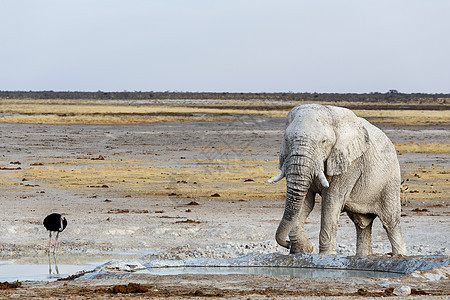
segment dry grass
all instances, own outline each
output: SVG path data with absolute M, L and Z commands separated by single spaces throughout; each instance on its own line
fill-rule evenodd
M 155 195 L 173 197 L 195 198 L 210 197 L 214 194 L 230 199 L 255 198 L 265 198 L 280 199 L 284 198 L 285 186 L 283 182 L 272 185 L 267 183 L 267 179 L 276 173 L 276 161 L 246 160 L 184 160 L 182 166 L 163 166 L 164 162 L 154 159 L 107 159 L 100 161 L 85 159 L 74 159 L 48 158 L 41 160 L 44 166 L 26 166 L 22 163 L 22 169 L 14 171 L 2 171 L 0 182 L 5 189 L 13 189 L 17 190 L 30 189 L 43 190 L 47 187 L 67 190 L 95 192 L 102 189 L 123 195 L 132 195 L 136 196 Z M 402 175 L 409 187 L 410 191 L 408 198 L 412 200 L 448 200 L 450 195 L 450 186 L 449 179 L 450 169 L 442 166 L 424 166 L 402 165 Z M 26 181 L 21 180 L 26 177 Z
M 58 114 L 62 115 L 67 114 L 81 115 L 98 114 L 102 115 L 113 114 L 151 114 L 174 113 L 195 114 L 199 113 L 206 114 L 235 114 L 243 111 L 237 109 L 223 108 L 201 108 L 182 105 L 159 105 L 155 104 L 149 105 L 142 105 L 96 104 L 81 104 L 83 105 L 75 104 L 54 105 L 50 104 L 13 104 L 11 105 L 2 105 L 2 111 L 10 113 L 29 114 Z M 259 114 L 265 112 L 249 109 L 244 110 L 248 114 Z
M 92 124 L 127 124 L 165 122 L 165 121 L 178 122 L 205 121 L 229 120 L 237 115 L 255 115 L 269 117 L 285 117 L 289 110 L 290 104 L 293 108 L 297 103 L 283 103 L 284 106 L 277 107 L 277 103 L 257 100 L 251 102 L 235 100 L 210 101 L 206 100 L 194 102 L 181 101 L 161 102 L 163 101 L 120 102 L 89 100 L 64 100 L 60 99 L 46 100 L 28 100 L 0 99 L 1 103 L 0 114 L 0 122 L 24 123 L 63 124 L 79 123 Z M 450 124 L 450 110 L 439 111 L 427 110 L 397 110 L 381 109 L 379 110 L 353 110 L 357 115 L 368 119 L 374 123 L 381 123 L 407 125 Z
M 450 124 L 450 110 L 435 111 L 437 110 L 354 110 L 354 113 L 359 116 L 367 119 L 373 123 L 382 123 L 396 125 L 420 125 L 443 124 Z
M 178 122 L 182 123 L 184 122 L 207 121 L 230 121 L 231 117 L 221 116 L 208 117 L 196 116 L 138 116 L 131 114 L 120 116 L 100 115 L 83 115 L 69 116 L 47 115 L 30 116 L 20 115 L 16 115 L 0 117 L 0 123 L 18 123 L 41 124 L 138 124 L 149 123 L 172 122 Z
M 21 190 L 28 189 L 40 191 L 48 187 L 67 190 L 96 192 L 100 189 L 111 191 L 118 194 L 139 196 L 154 195 L 173 197 L 195 198 L 210 197 L 214 194 L 230 199 L 255 198 L 265 198 L 280 199 L 284 198 L 285 186 L 283 182 L 272 185 L 267 183 L 267 179 L 276 173 L 276 161 L 246 160 L 183 160 L 182 166 L 163 166 L 164 162 L 154 159 L 109 159 L 102 160 L 48 158 L 40 160 L 43 166 L 27 166 L 22 164 L 22 170 L 8 171 L 2 171 L 0 183 L 5 190 Z M 409 165 L 402 165 L 402 175 L 409 187 L 410 192 L 408 196 L 409 200 L 448 200 L 450 196 L 450 186 L 449 179 L 450 169 L 443 166 L 417 166 Z
M 122 194 L 159 195 L 197 198 L 198 197 L 208 197 L 217 193 L 223 197 L 237 199 L 243 197 L 248 198 L 283 197 L 284 185 L 269 185 L 267 181 L 275 172 L 276 161 L 269 162 L 256 160 L 246 161 L 237 160 L 221 161 L 216 160 L 206 161 L 190 161 L 186 160 L 182 166 L 176 167 L 160 166 L 158 160 L 115 159 L 107 159 L 103 161 L 84 160 L 65 160 L 48 158 L 43 160 L 43 166 L 36 166 L 24 167 L 20 170 L 7 172 L 2 178 L 1 183 L 4 187 L 8 186 L 12 189 L 22 189 L 26 187 L 33 187 L 41 189 L 48 187 L 64 189 L 83 190 L 110 189 Z M 21 180 L 26 177 L 26 181 Z
M 450 154 L 450 143 L 435 143 L 437 142 L 432 143 L 420 142 L 422 143 L 412 142 L 407 142 L 405 143 L 394 143 L 395 148 L 399 152 L 404 152 L 427 153 L 431 153 Z
M 55 188 L 79 190 L 107 189 L 124 194 L 148 194 L 187 197 L 209 197 L 216 193 L 223 197 L 236 199 L 243 198 L 283 198 L 285 186 L 281 183 L 270 185 L 265 181 L 276 173 L 276 161 L 269 162 L 252 160 L 218 161 L 194 161 L 184 160 L 180 167 L 170 167 L 157 160 L 144 158 L 134 159 L 127 158 L 99 160 L 47 157 L 41 157 L 40 162 L 44 166 L 30 166 L 22 165 L 22 170 L 1 170 L 0 184 L 7 189 L 42 189 L 48 186 Z M 273 110 L 260 108 L 270 104 L 260 101 L 245 102 L 236 100 L 228 101 L 202 101 L 203 108 L 195 103 L 177 102 L 163 103 L 155 101 L 123 103 L 113 103 L 106 101 L 72 100 L 3 100 L 0 107 L 0 122 L 38 123 L 53 124 L 81 123 L 92 124 L 125 124 L 163 122 L 167 121 L 180 122 L 221 120 L 227 121 L 239 115 L 257 115 L 269 117 L 285 117 L 289 109 L 283 108 Z M 410 199 L 449 199 L 450 191 L 448 180 L 449 170 L 443 167 L 416 167 L 407 165 L 403 166 L 405 179 L 409 179 L 410 189 L 418 191 L 410 194 Z M 410 125 L 445 124 L 450 123 L 450 111 L 374 110 L 355 110 L 356 114 L 373 122 Z M 394 144 L 398 152 L 440 153 L 449 154 L 449 143 L 420 143 L 411 142 Z
M 268 111 L 249 108 L 242 109 L 238 108 L 234 109 L 229 107 L 237 104 L 236 101 L 231 101 L 216 103 L 213 108 L 175 103 L 162 105 L 157 102 L 144 104 L 134 103 L 118 103 L 112 104 L 108 102 L 88 101 L 44 100 L 14 101 L 2 101 L 0 122 L 21 123 L 60 124 L 82 123 L 85 124 L 123 124 L 152 123 L 169 121 L 174 122 L 180 122 L 229 120 L 232 115 L 240 114 L 251 115 L 258 115 L 270 117 L 284 117 L 287 113 L 283 111 Z M 226 104 L 226 108 L 220 107 Z
M 402 165 L 402 176 L 409 188 L 408 199 L 415 200 L 440 200 L 447 201 L 450 197 L 450 181 L 449 183 L 450 168 L 436 165 L 428 166 L 420 166 Z

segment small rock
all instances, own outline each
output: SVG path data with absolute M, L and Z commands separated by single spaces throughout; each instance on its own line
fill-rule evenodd
M 129 272 L 133 272 L 146 269 L 143 265 L 138 262 L 132 261 L 134 262 L 130 262 L 119 261 L 115 262 L 109 262 L 101 266 L 101 269 L 112 270 L 124 271 Z
M 177 223 L 193 223 L 197 224 L 202 222 L 194 220 L 188 219 L 180 221 L 178 221 L 174 222 Z
M 95 158 L 91 158 L 91 160 L 105 160 L 105 158 L 101 155 L 99 155 L 99 156 Z
M 115 294 L 119 294 L 140 293 L 144 293 L 148 292 L 148 288 L 143 286 L 140 285 L 142 284 L 136 283 L 128 283 L 128 285 L 116 285 L 107 291 L 109 291 Z
M 395 288 L 394 287 L 393 293 L 394 295 L 401 296 L 407 296 L 411 294 L 411 288 L 408 286 L 400 286 Z
M 361 296 L 367 296 L 369 293 L 367 289 L 361 288 L 359 290 L 358 288 L 357 294 Z

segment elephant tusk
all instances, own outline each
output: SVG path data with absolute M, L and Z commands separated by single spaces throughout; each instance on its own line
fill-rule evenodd
M 279 181 L 283 178 L 285 177 L 285 175 L 283 171 L 278 172 L 275 176 L 271 177 L 268 181 L 270 183 L 275 183 Z
M 318 175 L 318 177 L 322 186 L 325 188 L 328 188 L 329 186 L 329 182 L 327 180 L 323 171 L 320 171 Z

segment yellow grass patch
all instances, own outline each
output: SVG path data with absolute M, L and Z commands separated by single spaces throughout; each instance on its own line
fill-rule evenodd
M 77 160 L 58 160 L 45 159 L 42 166 L 30 166 L 17 171 L 8 171 L 9 177 L 0 181 L 5 185 L 9 185 L 13 188 L 20 188 L 31 182 L 28 186 L 39 185 L 40 190 L 46 187 L 80 190 L 92 190 L 105 189 L 124 194 L 158 195 L 188 197 L 209 197 L 214 194 L 218 194 L 222 197 L 237 199 L 242 198 L 256 198 L 275 197 L 282 198 L 284 194 L 284 184 L 271 185 L 266 182 L 276 171 L 276 162 L 231 160 L 227 161 L 220 160 L 185 161 L 183 166 L 178 167 L 159 166 L 156 160 L 116 159 L 110 159 L 93 161 L 85 159 Z M 21 178 L 27 178 L 27 182 L 22 182 Z
M 5 114 L 0 118 L 0 122 L 59 124 L 84 123 L 89 124 L 126 124 L 163 122 L 167 121 L 178 122 L 230 120 L 237 115 L 254 115 L 268 117 L 284 118 L 292 107 L 300 103 L 290 102 L 273 102 L 256 100 L 252 101 L 228 100 L 206 100 L 190 101 L 176 100 L 168 101 L 148 100 L 144 101 L 68 100 L 63 99 L 35 100 L 0 99 L 0 113 Z M 437 111 L 431 110 L 396 110 L 382 109 L 380 110 L 353 110 L 358 116 L 368 118 L 371 122 L 392 124 L 409 125 L 446 124 L 450 122 L 450 110 Z M 277 105 L 288 105 L 288 108 L 284 107 L 277 109 Z M 346 103 L 333 103 L 340 106 Z
M 450 168 L 436 165 L 428 166 L 420 166 L 402 165 L 402 176 L 409 188 L 408 199 L 415 200 L 439 200 L 448 201 L 450 194 L 450 184 L 449 180 L 450 174 Z
M 9 171 L 1 170 L 0 184 L 4 190 L 44 190 L 49 187 L 59 189 L 97 193 L 104 192 L 112 192 L 116 194 L 141 196 L 154 195 L 172 197 L 193 198 L 210 197 L 216 194 L 228 199 L 263 198 L 283 199 L 285 195 L 285 186 L 284 181 L 274 184 L 268 184 L 267 179 L 277 173 L 277 161 L 247 160 L 183 160 L 183 164 L 179 166 L 163 166 L 161 161 L 153 159 L 110 159 L 100 160 L 80 159 L 42 158 L 42 166 L 27 166 L 23 163 L 21 170 Z M 450 196 L 450 185 L 449 181 L 450 169 L 443 166 L 416 166 L 407 164 L 401 166 L 402 172 L 402 177 L 409 186 L 408 200 L 448 200 Z
M 375 123 L 381 123 L 397 125 L 419 125 L 442 124 L 446 124 L 450 123 L 450 110 L 443 110 L 439 111 L 433 110 L 354 110 L 354 112 L 357 116 L 369 119 L 370 122 Z
M 402 152 L 428 153 L 433 153 L 450 154 L 450 143 L 427 143 L 423 142 L 419 143 L 415 142 L 407 142 L 405 143 L 394 143 L 394 145 L 397 151 Z
M 148 123 L 171 122 L 179 122 L 212 121 L 230 121 L 231 117 L 219 116 L 210 117 L 194 116 L 138 116 L 130 114 L 130 115 L 119 116 L 99 115 L 78 115 L 74 116 L 42 115 L 32 116 L 20 115 L 16 115 L 0 117 L 0 123 L 19 123 L 42 124 L 137 124 Z
M 23 173 L 22 170 L 12 171 L 0 170 L 0 186 L 5 187 L 11 186 L 10 187 L 17 185 L 17 184 L 22 173 Z M 7 167 L 5 166 L 4 166 L 0 165 L 0 167 Z
M 26 114 L 74 114 L 78 115 L 93 114 L 147 114 L 170 113 L 179 113 L 194 114 L 198 113 L 217 114 L 232 114 L 236 113 L 237 109 L 232 109 L 228 108 L 224 109 L 220 108 L 202 108 L 179 105 L 175 106 L 171 105 L 119 105 L 103 104 L 94 105 L 90 104 L 80 105 L 75 104 L 57 105 L 40 104 L 36 105 L 30 104 L 14 104 L 12 105 L 3 105 L 2 110 L 6 112 Z M 255 114 L 262 112 L 258 111 L 249 109 L 245 111 L 249 114 Z
M 167 104 L 163 105 L 156 103 L 139 104 L 127 103 L 115 103 L 115 104 L 99 102 L 94 103 L 85 101 L 76 103 L 72 101 L 53 100 L 53 102 L 31 101 L 28 103 L 20 103 L 8 101 L 1 106 L 1 111 L 7 115 L 0 117 L 0 122 L 23 123 L 64 124 L 76 123 L 97 124 L 120 124 L 151 123 L 167 121 L 173 121 L 178 122 L 230 120 L 230 116 L 238 114 L 257 115 L 272 117 L 277 116 L 285 116 L 285 112 L 258 110 L 250 107 L 243 109 L 223 108 L 217 105 L 217 108 L 206 108 L 198 106 L 194 106 L 178 104 Z

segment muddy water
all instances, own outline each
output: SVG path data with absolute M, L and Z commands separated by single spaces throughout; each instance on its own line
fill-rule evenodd
M 29 257 L 31 256 L 16 257 L 12 259 L 0 259 L 0 282 L 7 281 L 13 281 L 17 280 L 22 281 L 52 281 L 70 276 L 82 271 L 90 271 L 112 259 L 122 260 L 134 256 L 136 253 L 120 252 L 107 252 L 107 253 L 95 255 L 88 255 L 76 253 L 64 253 L 60 255 L 42 256 Z
M 402 276 L 403 274 L 388 272 L 358 270 L 307 268 L 270 267 L 166 267 L 162 268 L 148 268 L 136 273 L 147 273 L 155 275 L 203 274 L 252 274 L 272 276 L 283 276 L 303 278 L 317 278 L 326 277 L 330 278 L 351 277 L 366 277 L 381 278 Z M 7 281 L 11 282 L 16 280 L 23 281 L 51 281 L 70 276 L 79 272 L 93 270 L 100 263 L 87 263 L 83 265 L 70 265 L 68 264 L 58 265 L 58 271 L 53 264 L 50 271 L 48 264 L 13 264 L 6 261 L 0 261 L 0 282 Z
M 84 270 L 90 270 L 94 269 L 97 264 L 73 265 L 58 265 L 58 270 L 55 269 L 55 266 L 52 266 L 51 274 L 49 271 L 49 264 L 12 264 L 4 261 L 0 263 L 0 282 L 8 281 L 9 282 L 18 280 L 21 281 L 51 281 L 56 280 L 60 278 L 64 278 L 68 276 Z
M 351 277 L 372 277 L 376 278 L 397 277 L 404 275 L 398 273 L 374 271 L 357 270 L 337 269 L 305 268 L 273 267 L 169 267 L 165 268 L 148 268 L 147 271 L 152 274 L 159 275 L 199 274 L 252 274 L 272 276 L 285 276 L 303 278 L 317 278 L 326 277 L 330 278 Z

